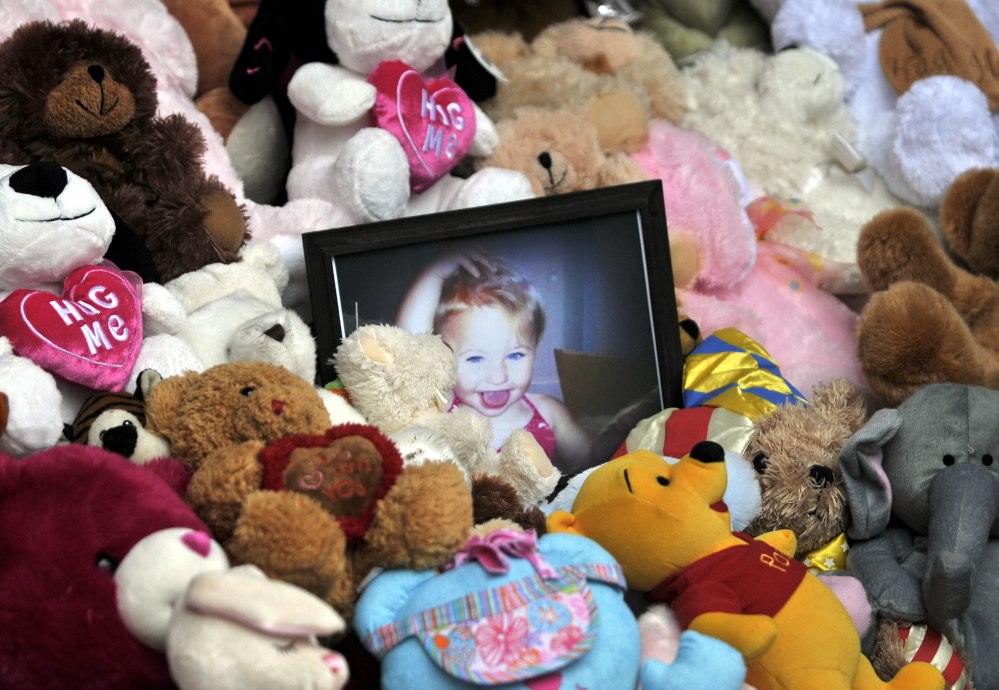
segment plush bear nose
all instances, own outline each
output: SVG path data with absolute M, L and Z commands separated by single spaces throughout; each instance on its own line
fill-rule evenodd
M 16 192 L 41 197 L 57 198 L 69 182 L 66 173 L 62 167 L 53 162 L 32 163 L 11 175 L 9 179 L 9 185 Z
M 102 82 L 105 76 L 105 69 L 98 65 L 92 65 L 87 68 L 88 72 L 94 81 L 98 83 Z
M 278 342 L 283 342 L 286 334 L 284 327 L 280 324 L 276 324 L 265 331 L 264 334 Z
M 105 430 L 101 435 L 101 444 L 104 449 L 114 452 L 129 458 L 134 453 L 137 443 L 138 433 L 136 427 L 130 424 L 124 424 Z
M 827 488 L 832 486 L 835 478 L 833 470 L 827 467 L 816 465 L 809 467 L 809 475 L 812 481 L 818 488 L 822 489 Z
M 286 404 L 282 401 L 274 399 L 271 404 L 272 410 L 275 415 L 281 415 Z
M 537 156 L 537 159 L 542 166 L 547 169 L 550 169 L 552 165 L 552 160 L 550 154 L 547 152 L 543 152 Z
M 720 445 L 714 442 L 708 441 L 703 441 L 696 444 L 692 449 L 689 454 L 692 459 L 705 463 L 724 462 L 724 451 Z

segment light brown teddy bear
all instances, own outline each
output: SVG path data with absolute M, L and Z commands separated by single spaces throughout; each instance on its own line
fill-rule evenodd
M 870 388 L 889 406 L 895 406 L 921 386 L 947 381 L 999 389 L 999 284 L 999 249 L 999 169 L 972 170 L 955 179 L 941 207 L 941 222 L 952 249 L 978 276 L 960 268 L 944 252 L 925 217 L 913 209 L 896 209 L 879 214 L 862 229 L 858 245 L 858 265 L 873 295 L 862 313 L 858 331 L 858 355 Z
M 579 18 L 551 25 L 537 36 L 529 47 L 519 35 L 488 32 L 473 37 L 475 42 L 491 60 L 501 68 L 509 81 L 499 83 L 496 96 L 481 105 L 495 122 L 513 117 L 516 109 L 525 106 L 536 106 L 556 109 L 587 107 L 594 97 L 618 91 L 628 91 L 638 99 L 650 118 L 678 123 L 686 110 L 686 96 L 680 74 L 667 52 L 649 35 L 636 32 L 624 22 L 611 19 L 585 19 Z
M 790 529 L 798 538 L 795 558 L 800 560 L 844 533 L 849 519 L 846 496 L 838 460 L 840 451 L 850 437 L 862 427 L 868 417 L 862 391 L 846 379 L 838 379 L 815 387 L 811 405 L 784 405 L 754 422 L 755 429 L 743 454 L 756 470 L 761 486 L 762 512 L 746 530 L 752 537 L 782 529 Z
M 323 598 L 349 621 L 358 595 L 357 588 L 373 567 L 433 568 L 443 564 L 463 545 L 472 524 L 472 500 L 462 472 L 451 464 L 433 463 L 404 469 L 397 447 L 372 426 L 348 424 L 329 429 L 326 409 L 312 386 L 279 367 L 263 363 L 234 362 L 213 367 L 205 372 L 166 379 L 151 388 L 147 398 L 147 421 L 171 440 L 177 456 L 194 472 L 185 498 L 236 562 L 258 565 L 268 576 L 296 584 Z
M 518 170 L 528 177 L 537 196 L 552 195 L 644 180 L 648 179 L 639 166 L 624 153 L 619 151 L 607 153 L 601 145 L 597 129 L 586 112 L 582 110 L 568 110 L 554 111 L 543 108 L 523 108 L 518 110 L 514 118 L 500 122 L 497 127 L 500 135 L 500 143 L 490 157 L 477 161 L 477 165 Z M 637 107 L 637 102 L 630 94 L 624 93 L 625 99 Z

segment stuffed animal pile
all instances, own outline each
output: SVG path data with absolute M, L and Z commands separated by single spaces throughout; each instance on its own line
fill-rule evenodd
M 999 529 L 999 345 L 999 7 L 991 0 L 568 0 L 529 4 L 513 0 L 3 0 L 0 28 L 0 687 L 52 690 L 310 690 L 501 687 L 541 690 L 999 689 L 999 561 L 993 548 Z M 442 335 L 356 315 L 356 329 L 329 337 L 329 295 L 310 294 L 302 233 L 449 212 L 487 224 L 494 204 L 517 202 L 525 220 L 637 181 L 662 192 L 670 264 L 656 282 L 669 284 L 667 324 L 653 342 L 685 357 L 659 379 L 683 382 L 673 391 L 635 391 L 623 375 L 596 386 L 598 357 L 573 374 L 543 312 L 559 308 L 543 293 L 530 314 L 538 343 L 522 350 L 526 318 L 501 289 L 495 309 L 520 320 L 503 375 L 553 348 L 552 373 L 531 382 L 521 421 L 475 409 L 456 393 L 463 373 L 487 359 Z M 575 376 L 587 405 L 621 391 L 624 407 L 591 417 L 569 393 Z M 630 343 L 635 332 L 586 333 L 582 341 Z M 607 309 L 583 281 L 577 286 L 585 311 Z M 490 383 L 476 395 L 506 401 L 508 391 Z M 451 227 L 444 214 L 419 221 L 435 231 Z M 376 276 L 391 294 L 401 275 Z

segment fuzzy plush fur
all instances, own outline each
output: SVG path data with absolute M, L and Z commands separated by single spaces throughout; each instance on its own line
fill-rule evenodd
M 514 118 L 498 123 L 500 143 L 490 157 L 476 161 L 479 168 L 488 166 L 518 170 L 527 176 L 537 196 L 559 194 L 639 181 L 647 179 L 639 166 L 621 152 L 605 153 L 601 147 L 596 128 L 584 111 L 553 111 L 543 108 L 525 108 L 518 110 Z
M 838 261 L 855 263 L 857 236 L 862 225 L 880 211 L 903 205 L 902 201 L 890 194 L 882 181 L 872 174 L 873 188 L 842 170 L 834 161 L 832 143 L 836 131 L 849 141 L 856 140 L 854 122 L 843 100 L 844 81 L 834 62 L 812 50 L 788 50 L 771 57 L 752 49 L 738 49 L 719 42 L 682 71 L 692 106 L 682 125 L 705 134 L 727 150 L 739 162 L 751 187 L 759 194 L 802 199 L 815 215 L 818 228 L 772 238 Z M 859 287 L 859 275 L 849 285 Z
M 260 362 L 234 362 L 213 367 L 201 374 L 189 373 L 183 376 L 167 378 L 153 387 L 146 399 L 147 428 L 171 441 L 171 453 L 193 471 L 198 469 L 206 457 L 214 451 L 251 442 L 262 445 L 271 439 L 293 433 L 322 433 L 329 425 L 329 417 L 322 400 L 310 384 L 282 367 Z M 277 402 L 281 402 L 279 414 L 275 412 Z
M 631 92 L 647 111 L 650 118 L 679 122 L 685 110 L 684 88 L 677 69 L 671 58 L 653 38 L 643 33 L 636 33 L 621 22 L 610 21 L 611 28 L 597 29 L 598 20 L 575 19 L 547 27 L 529 47 L 518 34 L 506 35 L 490 32 L 473 37 L 490 59 L 500 66 L 509 81 L 500 83 L 495 97 L 482 104 L 485 111 L 496 121 L 512 118 L 519 107 L 538 106 L 553 109 L 587 107 L 595 96 L 620 91 Z
M 783 405 L 771 414 L 757 420 L 755 430 L 744 453 L 745 459 L 753 465 L 759 475 L 762 497 L 762 512 L 745 531 L 754 536 L 781 529 L 791 529 L 798 538 L 795 557 L 799 559 L 845 532 L 849 516 L 846 496 L 838 460 L 840 450 L 846 442 L 866 421 L 866 409 L 861 390 L 846 380 L 839 379 L 815 388 L 812 405 Z
M 858 249 L 860 269 L 874 294 L 862 313 L 858 334 L 858 353 L 869 383 L 886 405 L 895 406 L 919 387 L 933 382 L 950 381 L 999 388 L 999 358 L 993 349 L 999 340 L 999 285 L 987 275 L 975 276 L 956 266 L 938 244 L 926 219 L 916 211 L 901 209 L 879 215 L 864 227 Z M 993 271 L 995 251 L 987 250 L 995 229 L 999 194 L 998 171 L 972 171 L 955 180 L 946 198 L 943 222 L 954 252 L 985 273 Z
M 547 532 L 544 514 L 536 505 L 524 510 L 515 489 L 507 482 L 498 476 L 482 474 L 472 478 L 472 494 L 475 525 L 481 525 L 492 520 L 501 519 L 509 520 L 523 529 L 534 529 L 539 537 Z
M 120 215 L 149 248 L 161 279 L 166 280 L 209 263 L 235 261 L 237 249 L 248 239 L 244 218 L 231 193 L 216 178 L 206 176 L 199 163 L 206 146 L 197 128 L 180 116 L 157 118 L 156 82 L 139 48 L 122 37 L 77 21 L 58 25 L 42 22 L 22 26 L 0 48 L 0 127 L 0 161 L 17 165 L 44 159 L 56 159 L 92 183 L 108 207 Z M 134 113 L 126 120 L 115 120 L 118 110 L 108 112 L 111 119 L 94 123 L 72 105 L 78 100 L 100 110 L 104 92 L 119 99 L 121 109 L 134 102 Z M 103 145 L 115 160 L 101 153 Z M 100 72 L 88 72 L 95 65 Z
M 448 463 L 430 463 L 405 470 L 376 506 L 365 528 L 348 534 L 331 513 L 311 497 L 293 492 L 264 490 L 267 459 L 261 452 L 270 440 L 287 437 L 283 442 L 300 445 L 307 439 L 323 433 L 330 424 L 326 409 L 315 390 L 305 381 L 282 368 L 260 362 L 236 362 L 213 367 L 202 374 L 168 379 L 154 386 L 147 397 L 148 424 L 171 440 L 173 452 L 195 471 L 186 498 L 235 560 L 258 565 L 269 576 L 296 584 L 324 599 L 349 620 L 357 596 L 356 587 L 373 567 L 433 568 L 443 563 L 463 544 L 472 520 L 471 498 L 462 471 Z M 341 433 L 354 427 L 336 427 L 328 433 Z M 396 453 L 394 445 L 384 440 L 391 452 Z M 357 543 L 348 547 L 348 535 Z
M 87 446 L 65 445 L 35 455 L 22 462 L 0 453 L 0 551 L 18 556 L 2 560 L 0 572 L 0 687 L 39 690 L 116 690 L 122 688 L 173 689 L 164 656 L 141 644 L 126 628 L 116 606 L 116 586 L 111 572 L 137 542 L 153 532 L 172 527 L 185 527 L 204 531 L 205 527 L 159 474 L 181 485 L 176 471 L 185 472 L 175 460 L 161 460 L 140 468 L 118 455 Z

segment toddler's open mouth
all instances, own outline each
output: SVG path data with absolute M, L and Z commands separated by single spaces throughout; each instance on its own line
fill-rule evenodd
M 511 394 L 511 390 L 499 390 L 497 391 L 485 391 L 479 393 L 483 406 L 489 409 L 501 409 L 508 403 Z

